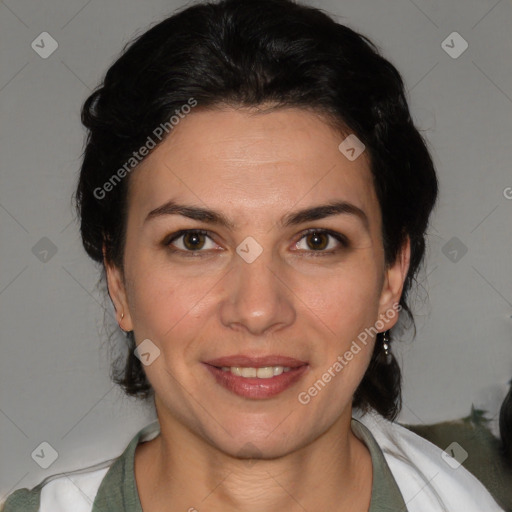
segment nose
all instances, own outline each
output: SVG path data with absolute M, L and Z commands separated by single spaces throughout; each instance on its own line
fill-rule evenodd
M 272 263 L 270 251 L 264 251 L 256 260 L 250 263 L 235 255 L 234 268 L 229 272 L 225 289 L 226 296 L 222 301 L 220 311 L 221 321 L 225 326 L 239 331 L 244 330 L 255 336 L 282 329 L 294 323 L 296 316 L 296 311 L 293 304 L 293 293 L 286 285 L 286 278 L 277 265 Z

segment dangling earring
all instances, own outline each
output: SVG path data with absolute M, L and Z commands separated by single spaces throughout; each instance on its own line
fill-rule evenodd
M 389 348 L 390 350 L 389 343 L 389 337 L 388 332 L 390 331 L 385 331 L 381 334 L 383 334 L 382 338 L 382 342 L 385 356 L 389 356 L 390 355 Z
M 390 345 L 389 330 L 387 330 L 382 333 L 382 343 L 386 360 L 386 363 L 390 363 L 392 359 L 391 351 L 390 349 Z

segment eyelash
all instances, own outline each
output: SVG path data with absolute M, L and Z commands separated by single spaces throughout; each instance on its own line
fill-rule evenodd
M 170 244 L 187 234 L 191 233 L 205 235 L 213 241 L 208 231 L 200 229 L 188 229 L 186 230 L 181 230 L 168 236 L 163 242 L 163 245 L 167 247 L 172 253 L 179 253 L 186 257 L 203 257 L 201 253 L 208 252 L 200 250 L 194 251 L 173 248 Z M 294 244 L 298 244 L 302 239 L 311 234 L 324 234 L 330 236 L 338 241 L 342 248 L 347 249 L 350 245 L 348 239 L 340 233 L 326 229 L 316 228 L 310 228 L 301 233 L 299 240 Z M 309 256 L 315 257 L 322 256 L 334 255 L 340 250 L 338 249 L 326 251 L 322 250 L 298 251 L 301 252 L 309 252 Z
M 318 234 L 323 234 L 328 235 L 335 239 L 339 243 L 340 247 L 328 251 L 324 250 L 318 250 L 316 251 L 312 250 L 308 251 L 310 256 L 315 257 L 321 257 L 331 255 L 336 255 L 340 250 L 344 249 L 348 249 L 350 245 L 348 240 L 345 235 L 332 230 L 317 228 L 310 228 L 301 233 L 299 240 L 295 243 L 298 243 L 304 238 L 313 233 Z

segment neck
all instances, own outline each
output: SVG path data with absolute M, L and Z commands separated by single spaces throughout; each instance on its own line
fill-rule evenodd
M 262 510 L 273 512 L 288 510 L 304 512 L 303 510 L 368 511 L 371 496 L 372 476 L 371 457 L 366 447 L 350 430 L 351 411 L 349 410 L 322 435 L 292 452 L 277 458 L 239 459 L 219 450 L 172 418 L 159 414 L 161 434 L 152 441 L 138 445 L 136 456 L 135 472 L 139 494 L 144 511 L 163 510 L 183 510 L 192 512 L 203 509 L 226 512 L 258 512 Z

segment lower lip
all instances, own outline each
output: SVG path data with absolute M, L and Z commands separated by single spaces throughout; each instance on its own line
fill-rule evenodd
M 209 364 L 203 363 L 214 377 L 218 383 L 230 391 L 242 397 L 256 399 L 264 399 L 274 397 L 287 389 L 297 382 L 302 377 L 309 367 L 307 364 L 296 368 L 292 368 L 288 371 L 276 376 L 267 379 L 251 378 L 247 378 L 235 375 L 229 371 L 225 371 Z

